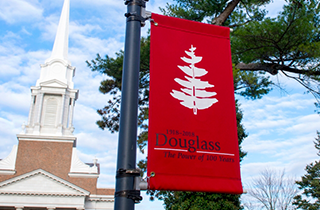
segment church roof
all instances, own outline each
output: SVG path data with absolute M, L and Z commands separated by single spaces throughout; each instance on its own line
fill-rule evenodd
M 90 192 L 79 187 L 50 173 L 41 169 L 38 169 L 33 171 L 10 179 L 2 182 L 0 182 L 0 194 L 9 194 L 32 195 L 54 195 L 58 196 L 62 195 L 73 196 L 89 196 Z

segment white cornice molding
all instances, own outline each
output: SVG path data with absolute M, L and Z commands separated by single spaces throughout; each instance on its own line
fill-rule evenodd
M 17 172 L 14 170 L 4 170 L 0 169 L 0 175 L 13 175 Z
M 60 196 L 64 195 L 62 196 L 75 197 L 85 197 L 88 195 L 80 194 L 71 194 L 55 193 L 38 192 L 20 192 L 16 191 L 18 192 L 13 191 L 7 192 L 1 192 L 0 190 L 0 195 L 36 195 L 53 196 Z
M 67 174 L 69 175 L 67 176 L 74 178 L 99 178 L 99 174 L 95 174 L 83 173 L 77 173 L 73 172 L 72 174 L 71 172 Z
M 57 142 L 72 143 L 76 141 L 77 139 L 77 137 L 73 136 L 62 136 L 58 135 L 56 136 L 48 136 L 40 135 L 42 136 L 37 135 L 27 134 L 17 134 L 17 137 L 19 141 L 44 141 Z
M 67 84 L 56 79 L 50 79 L 52 80 L 43 81 L 45 82 L 40 82 L 40 86 L 52 87 L 56 88 L 60 88 L 67 89 L 68 87 L 68 85 Z
M 112 195 L 91 195 L 85 199 L 88 201 L 103 202 L 114 202 L 114 196 Z
M 32 95 L 43 94 L 51 94 L 64 95 L 68 95 L 72 98 L 73 98 L 77 99 L 78 97 L 79 89 L 72 89 L 60 86 L 53 86 L 49 84 L 49 85 L 36 86 L 32 86 L 31 89 L 31 93 Z M 45 81 L 44 83 L 46 83 Z M 43 84 L 42 82 L 41 84 Z M 65 84 L 64 82 L 63 84 Z
M 41 67 L 46 67 L 51 65 L 56 62 L 62 63 L 65 67 L 71 70 L 75 70 L 75 67 L 71 66 L 70 63 L 69 64 L 66 60 L 58 58 L 53 58 L 53 59 L 45 61 L 45 64 L 40 64 Z

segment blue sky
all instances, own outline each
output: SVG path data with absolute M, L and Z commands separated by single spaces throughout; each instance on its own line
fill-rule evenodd
M 74 78 L 75 88 L 80 90 L 79 98 L 76 103 L 74 121 L 78 152 L 79 157 L 85 162 L 91 162 L 96 156 L 101 166 L 101 173 L 98 183 L 98 187 L 114 187 L 114 177 L 116 164 L 117 134 L 112 134 L 108 131 L 102 131 L 95 123 L 99 118 L 96 109 L 102 108 L 109 97 L 99 93 L 98 88 L 100 82 L 105 76 L 90 71 L 84 62 L 95 58 L 97 53 L 104 55 L 114 56 L 117 51 L 123 49 L 125 30 L 125 17 L 126 7 L 122 1 L 108 0 L 71 0 L 70 23 L 69 56 L 72 66 L 76 67 L 76 74 Z M 13 145 L 17 144 L 16 134 L 20 133 L 22 124 L 27 121 L 30 99 L 30 87 L 34 86 L 40 75 L 40 64 L 50 57 L 62 6 L 64 0 L 1 0 L 0 5 L 0 146 L 0 159 L 6 157 L 10 152 Z M 243 144 L 243 149 L 249 153 L 241 164 L 241 170 L 244 187 L 265 168 L 280 170 L 285 169 L 287 174 L 298 178 L 303 175 L 305 166 L 318 158 L 313 143 L 316 133 L 319 128 L 319 115 L 314 112 L 314 98 L 309 94 L 304 94 L 305 90 L 297 83 L 281 75 L 272 78 L 276 83 L 279 79 L 286 91 L 281 91 L 276 88 L 269 94 L 261 99 L 253 101 L 236 96 L 240 101 L 244 116 L 243 123 L 249 135 Z M 142 204 L 137 205 L 135 209 L 163 209 L 161 202 L 148 203 L 148 197 L 144 196 Z M 166 0 L 154 0 L 147 3 L 147 10 L 160 13 L 158 8 L 165 5 Z M 272 16 L 284 1 L 275 0 L 274 4 L 269 7 Z M 142 34 L 145 36 L 150 24 L 142 29 Z M 138 154 L 138 158 L 142 158 L 142 154 Z

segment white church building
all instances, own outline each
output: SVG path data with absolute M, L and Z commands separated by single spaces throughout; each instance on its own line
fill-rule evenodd
M 17 135 L 18 145 L 13 146 L 12 152 L 8 156 L 0 161 L 0 210 L 10 210 L 14 209 L 19 210 L 25 209 L 26 210 L 84 210 L 113 209 L 114 203 L 114 189 L 109 189 L 97 188 L 97 180 L 99 176 L 99 164 L 95 161 L 90 164 L 84 163 L 77 157 L 76 143 L 77 139 L 73 134 L 74 129 L 73 124 L 74 106 L 80 92 L 74 88 L 73 80 L 75 69 L 68 59 L 68 37 L 70 0 L 65 0 L 62 11 L 51 57 L 47 59 L 41 67 L 40 77 L 37 81 L 35 86 L 31 87 L 31 99 L 29 115 L 27 125 L 23 126 L 23 131 Z

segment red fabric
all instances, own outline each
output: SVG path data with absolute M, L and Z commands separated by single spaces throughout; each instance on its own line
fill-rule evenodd
M 229 32 L 229 28 L 211 25 L 175 18 L 152 14 L 153 22 L 151 28 L 150 68 L 150 94 L 148 156 L 148 164 L 149 188 L 155 190 L 174 190 L 231 193 L 239 194 L 243 193 L 240 175 L 239 154 L 236 123 L 235 105 L 233 83 Z

